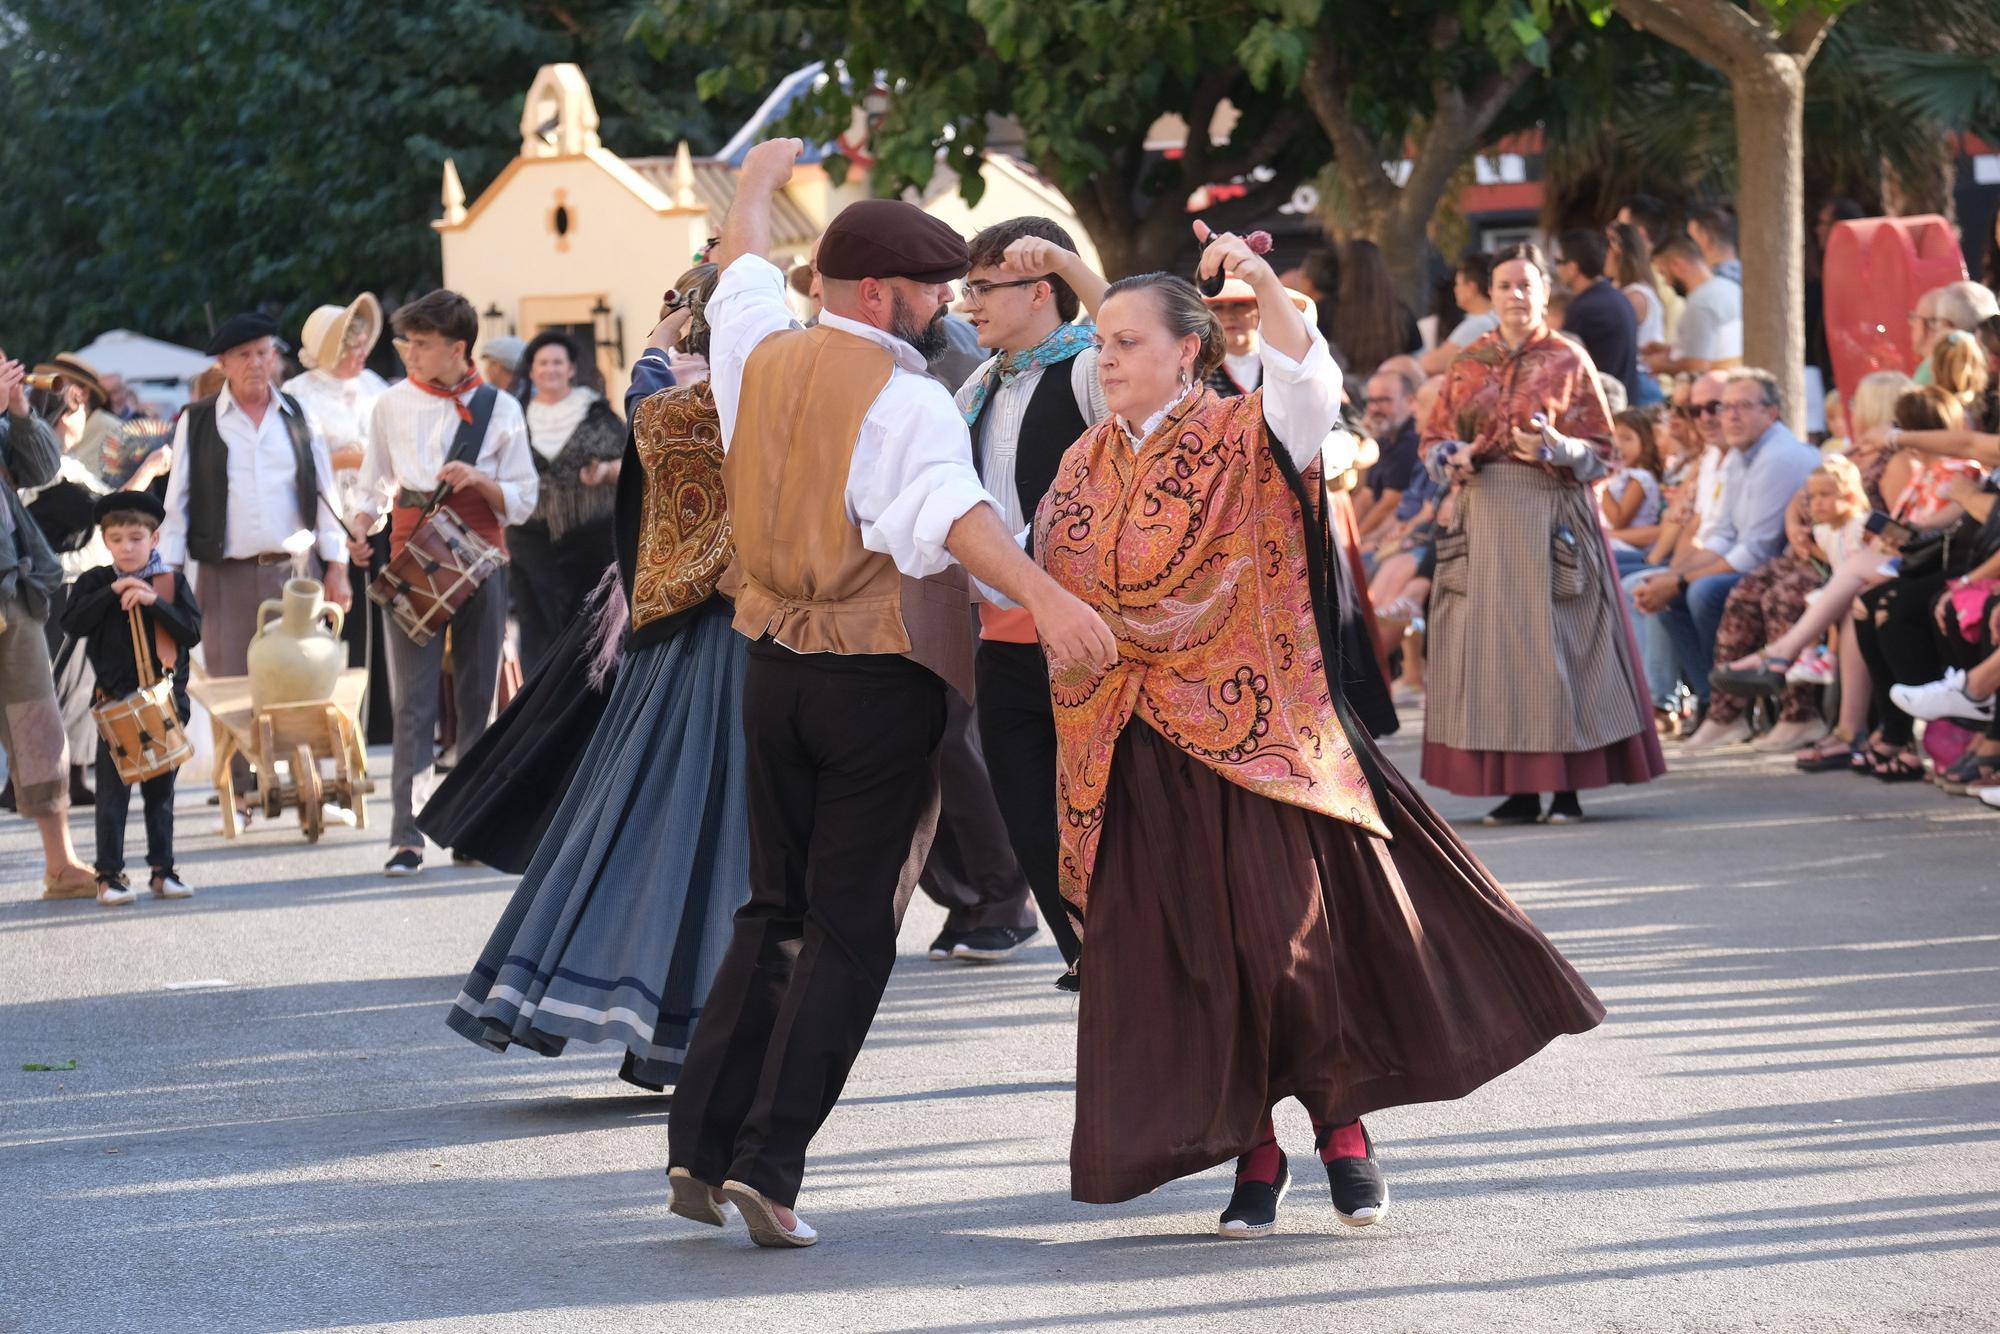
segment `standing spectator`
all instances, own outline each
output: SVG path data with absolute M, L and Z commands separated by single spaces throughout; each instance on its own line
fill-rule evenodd
M 510 562 L 508 583 L 519 628 L 523 673 L 533 673 L 613 560 L 612 515 L 615 499 L 616 462 L 623 456 L 626 426 L 600 394 L 577 383 L 577 347 L 565 334 L 550 329 L 530 340 L 523 356 L 532 389 L 524 415 L 538 481 L 533 514 L 506 532 Z
M 1368 379 L 1365 392 L 1365 425 L 1379 447 L 1379 459 L 1368 470 L 1362 486 L 1353 496 L 1359 540 L 1366 542 L 1379 536 L 1387 529 L 1420 467 L 1419 429 L 1413 414 L 1416 387 L 1402 373 L 1383 371 Z
M 1446 337 L 1418 358 L 1426 376 L 1443 374 L 1453 360 L 1482 336 L 1497 327 L 1498 320 L 1487 292 L 1491 274 L 1491 259 L 1482 253 L 1463 258 L 1456 271 L 1454 281 L 1454 300 L 1463 317 Z
M 1617 224 L 1636 228 L 1646 241 L 1649 250 L 1655 257 L 1663 245 L 1675 235 L 1664 205 L 1656 197 L 1646 194 L 1635 194 L 1618 212 L 1615 219 Z M 1669 284 L 1659 291 L 1663 313 L 1662 341 L 1671 341 L 1685 300 Z
M 294 566 L 287 545 L 302 529 L 315 535 L 308 570 L 324 579 L 326 597 L 344 610 L 352 604 L 344 530 L 336 513 L 337 492 L 324 441 L 300 402 L 275 388 L 280 364 L 275 320 L 250 312 L 226 319 L 205 349 L 218 360 L 225 383 L 215 395 L 189 404 L 177 427 L 157 551 L 165 568 L 181 571 L 191 560 L 199 563 L 195 584 L 202 616 L 201 637 L 204 668 L 212 676 L 243 676 L 260 604 L 279 595 Z M 242 823 L 248 823 L 250 767 L 240 755 L 232 764 Z
M 519 399 L 523 398 L 528 388 L 523 371 L 526 347 L 525 341 L 511 334 L 488 339 L 480 355 L 480 367 L 484 379 L 499 391 Z
M 1433 477 L 1458 482 L 1450 528 L 1438 537 L 1427 637 L 1429 706 L 1426 712 L 1423 777 L 1455 793 L 1506 797 L 1484 818 L 1488 824 L 1569 823 L 1582 819 L 1578 789 L 1644 782 L 1665 771 L 1641 693 L 1634 647 L 1612 577 L 1590 483 L 1606 474 L 1613 430 L 1595 372 L 1578 345 L 1549 331 L 1544 319 L 1549 277 L 1540 249 L 1523 243 L 1497 254 L 1491 291 L 1501 325 L 1455 362 L 1423 433 Z M 1544 814 L 1541 792 L 1555 793 Z
M 398 309 L 392 320 L 410 376 L 380 397 L 372 418 L 362 480 L 365 495 L 395 497 L 390 534 L 391 558 L 409 541 L 429 498 L 440 486 L 451 488 L 446 506 L 482 539 L 505 550 L 505 524 L 519 524 L 534 512 L 539 484 L 522 409 L 512 397 L 485 386 L 469 361 L 479 322 L 471 304 L 455 292 L 439 289 Z M 414 876 L 423 870 L 423 838 L 414 821 L 415 784 L 434 767 L 442 661 L 447 638 L 444 628 L 420 646 L 392 619 L 386 643 L 396 711 L 391 783 L 391 855 L 383 871 L 390 877 Z M 491 573 L 449 621 L 460 755 L 472 749 L 489 722 L 506 627 L 508 570 Z M 356 533 L 373 528 L 378 514 L 366 507 L 355 518 Z M 354 539 L 355 560 L 373 559 L 365 538 Z
M 1259 340 L 1260 314 L 1255 291 L 1239 280 L 1225 282 L 1217 294 L 1204 300 L 1215 314 L 1223 331 L 1224 353 L 1222 360 L 1207 376 L 1209 387 L 1222 396 L 1231 397 L 1254 392 L 1262 384 L 1262 363 Z
M 1704 703 L 1709 696 L 1705 675 L 1713 665 L 1716 636 L 1729 593 L 1744 576 L 1781 553 L 1786 544 L 1785 511 L 1819 461 L 1818 451 L 1798 439 L 1782 421 L 1782 397 L 1775 379 L 1766 371 L 1743 368 L 1728 373 L 1722 397 L 1721 435 L 1730 455 L 1723 468 L 1721 521 L 1706 546 L 1677 557 L 1668 571 L 1652 575 L 1632 591 L 1640 612 L 1658 619 L 1683 647 L 1682 661 L 1690 664 L 1691 685 Z M 1733 739 L 1734 726 L 1705 718 L 1688 745 L 1706 749 Z
M 1693 240 L 1674 237 L 1655 253 L 1655 265 L 1678 293 L 1684 294 L 1687 301 L 1672 335 L 1669 348 L 1647 356 L 1647 367 L 1656 374 L 1687 371 L 1697 373 L 1735 366 L 1741 362 L 1743 343 L 1742 294 L 1739 285 L 1713 274 Z
M 24 368 L 0 350 L 0 401 L 4 401 L 5 419 L 0 424 L 0 570 L 0 747 L 5 750 L 15 807 L 37 825 L 44 851 L 44 899 L 92 897 L 96 891 L 96 875 L 76 857 L 68 826 L 70 758 L 51 670 L 45 626 L 50 596 L 62 581 L 61 564 L 17 495 L 16 487 L 44 485 L 56 475 L 61 457 L 53 432 L 29 411 Z
M 1582 344 L 1597 372 L 1611 376 L 1624 386 L 1628 401 L 1636 397 L 1639 385 L 1637 318 L 1633 303 L 1604 275 L 1609 242 L 1599 231 L 1579 228 L 1563 232 L 1558 241 L 1557 278 L 1572 294 L 1564 320 L 1564 333 Z
M 1690 213 L 1687 226 L 1689 235 L 1697 245 L 1704 260 L 1716 276 L 1740 285 L 1742 281 L 1742 269 L 1737 250 L 1737 221 L 1734 213 L 1725 206 L 1714 205 L 1697 209 Z
M 1663 394 L 1658 379 L 1645 369 L 1645 356 L 1654 349 L 1666 349 L 1665 305 L 1656 282 L 1651 244 L 1640 229 L 1627 223 L 1613 223 L 1607 231 L 1608 249 L 1606 260 L 1606 274 L 1617 284 L 1634 310 L 1639 358 L 1639 391 L 1632 403 L 1642 408 L 1662 400 Z
M 1414 315 L 1397 295 L 1390 270 L 1377 244 L 1358 238 L 1347 244 L 1341 262 L 1340 292 L 1333 322 L 1337 349 L 1346 359 L 1348 371 L 1355 379 L 1364 381 L 1385 361 L 1396 354 L 1420 352 L 1423 340 Z

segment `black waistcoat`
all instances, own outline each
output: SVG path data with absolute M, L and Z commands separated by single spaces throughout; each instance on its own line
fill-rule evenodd
M 218 394 L 187 406 L 187 458 L 184 465 L 189 469 L 187 551 L 193 559 L 207 563 L 224 559 L 228 509 L 227 444 L 220 435 L 217 422 Z M 279 391 L 270 409 L 279 411 L 293 447 L 301 528 L 316 529 L 318 501 L 318 478 L 311 451 L 310 430 L 297 400 Z
M 1015 452 L 1014 480 L 1023 515 L 1031 524 L 1040 503 L 1053 484 L 1063 456 L 1089 426 L 1078 406 L 1073 386 L 1074 358 L 1045 367 L 1024 410 Z M 972 428 L 976 466 L 984 477 L 986 461 L 985 431 L 995 397 L 990 391 Z

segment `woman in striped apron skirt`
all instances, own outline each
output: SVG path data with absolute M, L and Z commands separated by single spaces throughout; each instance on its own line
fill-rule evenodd
M 1579 789 L 1648 781 L 1666 771 L 1591 484 L 1607 472 L 1612 449 L 1610 417 L 1593 367 L 1582 347 L 1547 328 L 1548 268 L 1539 247 L 1519 243 L 1497 255 L 1490 288 L 1501 323 L 1457 358 L 1423 431 L 1426 465 L 1436 479 L 1454 484 L 1450 519 L 1436 546 L 1437 568 L 1428 615 L 1428 699 L 1422 777 L 1459 795 L 1500 795 L 1507 798 L 1483 819 L 1488 825 L 1580 820 Z M 1540 794 L 1555 794 L 1545 813 Z

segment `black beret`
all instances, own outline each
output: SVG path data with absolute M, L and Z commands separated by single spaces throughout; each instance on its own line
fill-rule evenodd
M 904 278 L 923 283 L 952 282 L 965 276 L 970 267 L 970 253 L 964 240 L 954 229 L 905 201 L 869 198 L 849 205 L 829 225 L 820 242 L 815 265 L 823 278 L 852 281 L 867 278 Z
M 277 337 L 280 327 L 272 317 L 258 312 L 250 312 L 232 316 L 223 322 L 211 337 L 204 350 L 207 356 L 217 357 L 243 344 L 265 337 Z
M 109 493 L 98 498 L 95 504 L 93 516 L 95 522 L 101 525 L 108 514 L 119 512 L 138 512 L 149 516 L 157 523 L 164 522 L 165 512 L 163 502 L 148 491 L 132 491 L 128 490 Z

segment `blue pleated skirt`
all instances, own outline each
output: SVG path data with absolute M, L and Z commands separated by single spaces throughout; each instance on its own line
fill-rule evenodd
M 666 643 L 637 650 L 624 660 L 601 722 L 551 825 L 446 1019 L 452 1030 L 493 1051 L 517 1045 L 554 1057 L 571 1041 L 617 1042 L 632 1053 L 627 1072 L 653 1085 L 676 1083 L 691 1034 L 731 933 L 733 915 L 748 897 L 748 842 L 741 710 L 746 641 L 731 629 L 732 605 L 718 597 L 687 613 L 690 624 Z

